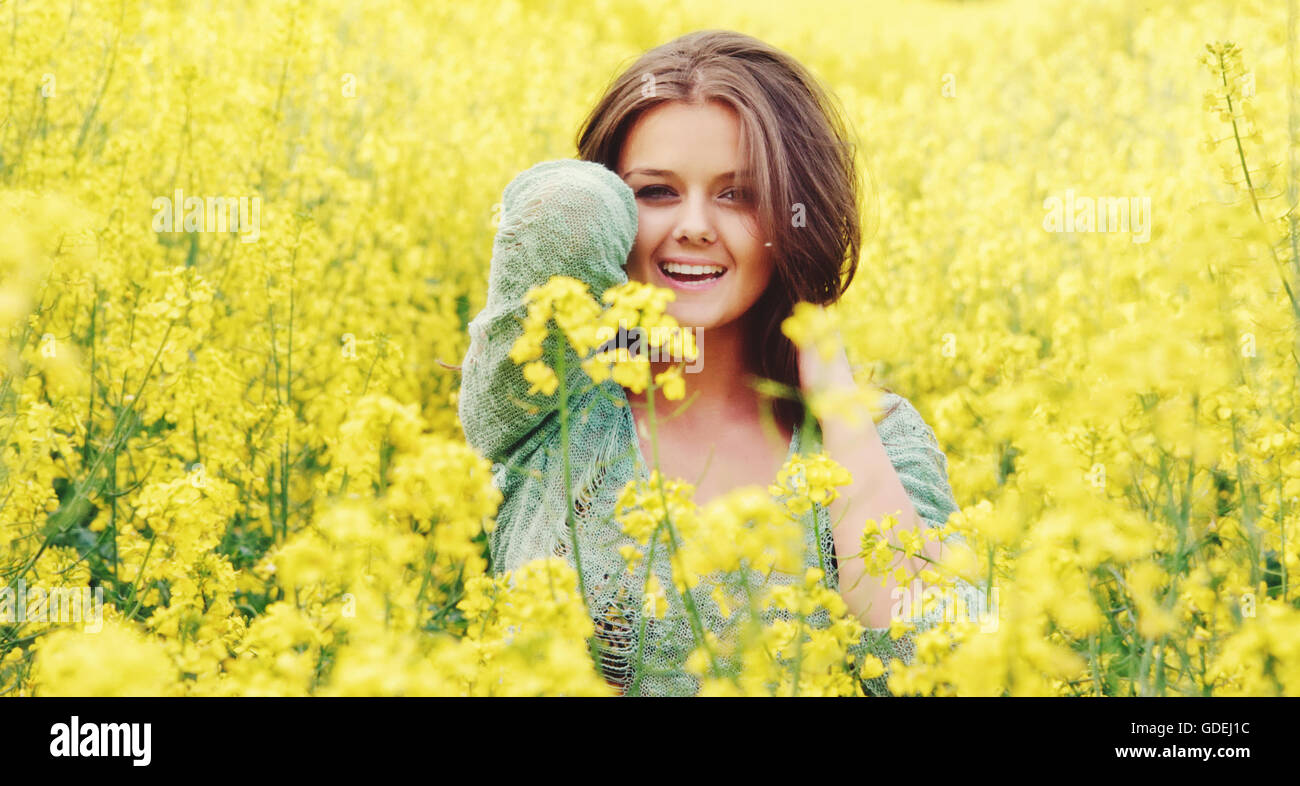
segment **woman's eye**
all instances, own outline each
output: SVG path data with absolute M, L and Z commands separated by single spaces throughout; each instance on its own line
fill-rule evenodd
M 637 197 L 653 199 L 675 196 L 672 189 L 663 185 L 652 185 L 644 187 L 635 192 Z M 726 190 L 721 196 L 731 201 L 743 203 L 748 203 L 751 199 L 751 192 L 746 188 L 734 187 Z

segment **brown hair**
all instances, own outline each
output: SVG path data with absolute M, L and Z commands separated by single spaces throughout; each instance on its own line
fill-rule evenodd
M 656 105 L 671 101 L 702 103 L 712 100 L 724 102 L 737 112 L 741 122 L 741 152 L 752 170 L 758 221 L 771 241 L 774 266 L 772 283 L 744 317 L 755 327 L 758 341 L 749 342 L 748 367 L 760 376 L 799 390 L 797 349 L 779 328 L 799 300 L 824 305 L 838 301 L 856 274 L 861 245 L 859 172 L 845 123 L 830 94 L 791 56 L 753 37 L 727 30 L 694 31 L 647 51 L 612 81 L 577 133 L 579 157 L 615 169 L 625 139 L 640 115 Z M 789 429 L 805 418 L 801 401 L 776 398 L 772 403 L 775 417 Z M 804 217 L 804 226 L 795 226 L 792 213 Z

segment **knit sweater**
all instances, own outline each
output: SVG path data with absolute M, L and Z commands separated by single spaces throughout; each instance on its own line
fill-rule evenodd
M 469 324 L 470 345 L 463 363 L 458 413 L 468 444 L 493 464 L 493 484 L 504 494 L 489 541 L 492 572 L 499 576 L 535 559 L 558 555 L 576 567 L 566 515 L 559 394 L 530 396 L 522 368 L 507 356 L 521 332 L 528 290 L 559 274 L 583 280 L 597 300 L 605 289 L 628 281 L 624 266 L 638 228 L 634 192 L 610 170 L 596 163 L 565 159 L 535 164 L 507 184 L 491 260 L 486 305 Z M 639 655 L 642 671 L 638 695 L 694 695 L 700 681 L 681 667 L 692 646 L 692 631 L 673 586 L 671 567 L 660 548 L 651 566 L 670 601 L 667 615 L 647 617 L 639 654 L 636 640 L 643 613 L 640 600 L 646 569 L 628 572 L 618 548 L 634 542 L 613 518 L 615 502 L 626 483 L 649 476 L 625 390 L 611 378 L 595 385 L 566 341 L 566 373 L 569 392 L 570 464 L 573 509 L 587 599 L 603 649 L 601 667 L 608 682 L 627 691 Z M 947 478 L 947 460 L 930 428 L 907 399 L 887 392 L 877 430 L 905 490 L 926 526 L 940 527 L 957 508 Z M 826 561 L 829 586 L 839 591 L 838 569 L 827 508 L 817 504 L 804 520 L 806 566 L 819 566 L 818 543 Z M 910 663 L 915 653 L 910 634 L 892 641 L 884 629 L 868 628 L 851 654 L 873 653 L 888 667 L 891 657 Z M 702 620 L 715 633 L 728 623 L 702 583 L 690 591 Z M 821 450 L 815 432 L 804 435 L 796 425 L 787 456 Z M 861 681 L 866 693 L 887 696 L 886 675 Z M 789 583 L 802 580 L 802 574 L 755 574 L 756 582 Z M 918 622 L 918 632 L 940 621 L 946 604 Z M 824 607 L 808 619 L 812 628 L 830 624 Z M 554 329 L 546 342 L 547 356 L 560 336 Z

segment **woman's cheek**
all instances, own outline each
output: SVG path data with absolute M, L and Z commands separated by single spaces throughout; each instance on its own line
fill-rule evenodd
M 643 262 L 648 269 L 650 260 L 654 250 L 662 244 L 665 234 L 664 221 L 650 211 L 642 209 L 639 215 L 638 231 L 635 242 L 635 252 Z

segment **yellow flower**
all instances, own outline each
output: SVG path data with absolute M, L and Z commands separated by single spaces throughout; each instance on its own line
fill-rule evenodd
M 666 595 L 656 575 L 652 573 L 647 582 L 644 596 L 643 609 L 646 614 L 655 618 L 661 618 L 667 610 L 668 604 Z
M 833 418 L 842 420 L 855 427 L 862 425 L 864 414 L 875 420 L 880 414 L 879 402 L 883 393 L 877 388 L 869 384 L 846 388 L 839 387 L 813 392 L 808 396 L 808 404 L 813 414 L 819 421 L 824 423 Z
M 670 400 L 680 400 L 685 394 L 685 384 L 680 367 L 673 366 L 655 376 L 655 384 L 663 387 L 665 397 Z
M 863 679 L 872 679 L 883 675 L 885 671 L 884 666 L 878 657 L 874 655 L 868 654 L 864 656 L 859 673 L 859 676 Z
M 716 585 L 711 593 L 711 597 L 717 606 L 721 615 L 725 618 L 731 617 L 731 608 L 728 602 L 724 591 L 722 585 Z
M 618 550 L 620 554 L 629 567 L 629 569 L 633 569 L 638 560 L 644 555 L 634 546 L 629 544 L 623 544 Z
M 781 322 L 782 332 L 798 347 L 815 346 L 824 361 L 829 362 L 834 358 L 839 348 L 839 329 L 837 321 L 827 309 L 818 305 L 801 301 L 794 305 L 791 315 Z
M 530 383 L 529 394 L 531 395 L 540 392 L 548 396 L 552 395 L 558 387 L 559 381 L 557 377 L 550 367 L 540 361 L 536 361 L 525 365 L 524 370 L 524 379 Z
M 897 639 L 915 628 L 912 624 L 900 618 L 896 618 L 891 620 L 888 630 L 891 639 Z

